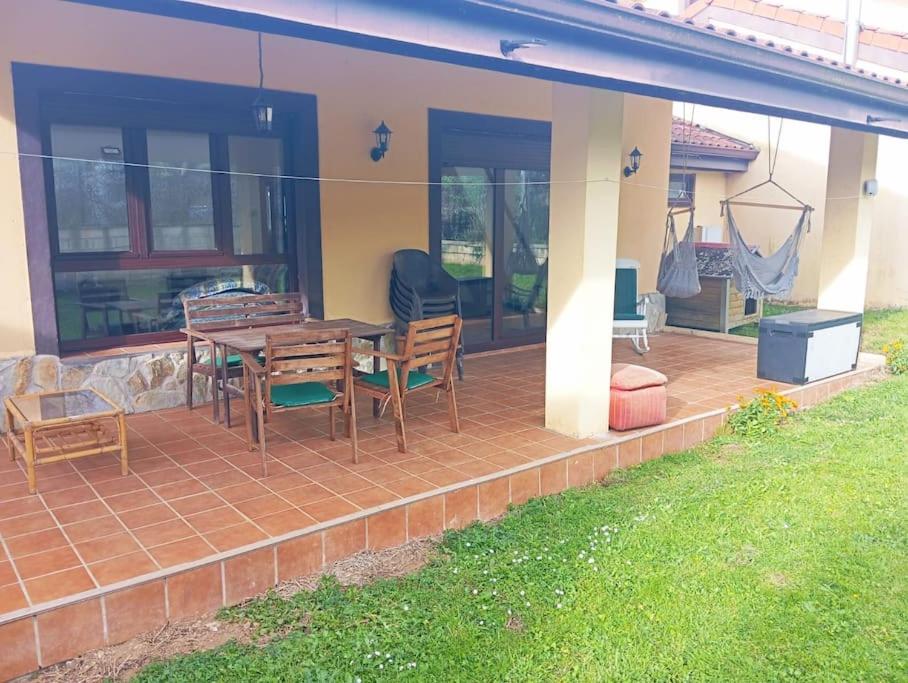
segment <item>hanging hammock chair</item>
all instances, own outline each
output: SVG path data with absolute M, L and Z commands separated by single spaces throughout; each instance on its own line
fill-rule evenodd
M 694 196 L 688 196 L 687 185 L 687 153 L 685 152 L 682 172 L 684 179 L 684 185 L 677 199 L 687 199 L 690 203 L 689 207 L 681 209 L 670 208 L 666 217 L 666 228 L 657 281 L 657 290 L 666 297 L 687 298 L 698 295 L 701 291 L 694 238 L 695 234 L 694 215 Z M 684 143 L 685 128 L 688 137 L 685 149 L 689 149 L 693 134 L 693 117 L 696 106 L 692 107 L 689 124 L 686 115 L 686 105 L 684 105 L 682 120 L 684 124 L 681 136 Z M 689 213 L 688 225 L 683 238 L 679 240 L 674 216 Z
M 766 257 L 761 256 L 750 248 L 740 233 L 731 210 L 731 206 L 726 203 L 725 210 L 731 247 L 731 258 L 734 283 L 739 292 L 747 298 L 756 299 L 767 297 L 784 298 L 792 291 L 798 272 L 799 264 L 799 253 L 803 235 L 808 229 L 812 209 L 808 206 L 804 207 L 793 232 L 776 252 Z
M 675 221 L 675 213 L 669 212 L 666 219 L 666 230 L 657 281 L 657 290 L 666 297 L 687 298 L 695 296 L 701 292 L 694 239 L 695 228 L 693 210 L 690 208 L 688 226 L 682 239 L 678 240 Z
M 770 121 L 768 117 L 769 176 L 767 180 L 744 190 L 721 202 L 722 214 L 726 216 L 731 248 L 732 271 L 736 288 L 747 298 L 759 299 L 767 297 L 784 298 L 792 291 L 798 272 L 800 250 L 805 233 L 809 232 L 813 208 L 796 197 L 773 179 L 777 160 L 782 127 L 780 123 L 774 155 L 771 146 Z M 792 233 L 777 251 L 766 257 L 756 253 L 742 236 L 731 209 L 733 205 L 782 210 L 799 211 L 799 217 Z M 785 205 L 756 202 L 736 201 L 742 196 L 764 186 L 773 186 L 795 201 L 796 205 Z

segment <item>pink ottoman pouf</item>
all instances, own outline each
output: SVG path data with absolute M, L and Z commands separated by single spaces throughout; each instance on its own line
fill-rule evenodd
M 646 367 L 628 364 L 613 364 L 611 377 L 609 423 L 610 428 L 621 431 L 661 424 L 666 421 L 667 399 L 666 385 L 668 380 L 664 374 Z

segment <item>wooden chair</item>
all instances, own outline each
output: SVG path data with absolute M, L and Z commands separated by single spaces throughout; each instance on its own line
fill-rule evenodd
M 290 324 L 298 324 L 304 321 L 300 293 L 293 292 L 280 294 L 245 295 L 191 299 L 184 301 L 185 328 L 187 337 L 187 368 L 186 401 L 189 411 L 193 406 L 193 379 L 195 372 L 212 378 L 213 418 L 219 423 L 219 408 L 218 389 L 223 389 L 227 426 L 230 426 L 230 394 L 224 379 L 243 377 L 242 358 L 237 354 L 219 353 L 214 344 L 203 339 L 204 333 L 231 329 Z M 209 362 L 199 362 L 195 350 L 195 345 L 200 342 L 208 345 L 210 353 Z M 226 369 L 221 366 L 226 362 Z
M 355 381 L 358 390 L 393 407 L 399 452 L 406 452 L 406 436 L 405 423 L 407 398 L 410 393 L 432 389 L 444 391 L 447 396 L 448 411 L 451 430 L 460 433 L 453 378 L 457 350 L 462 328 L 462 319 L 455 315 L 441 317 L 409 322 L 406 336 L 398 340 L 398 353 L 394 354 L 372 350 L 357 349 L 357 353 L 370 354 L 375 358 L 375 362 L 385 358 L 387 370 L 372 374 L 359 374 Z M 420 371 L 431 365 L 438 365 L 436 374 Z
M 348 329 L 296 331 L 267 335 L 263 364 L 248 354 L 243 355 L 244 382 L 248 390 L 243 393 L 247 419 L 247 439 L 249 450 L 253 450 L 256 436 L 261 453 L 263 476 L 267 476 L 265 423 L 274 413 L 306 408 L 327 409 L 329 414 L 329 435 L 332 441 L 336 439 L 335 408 L 341 408 L 345 418 L 345 435 L 351 439 L 353 462 L 358 463 L 358 445 L 354 396 L 352 339 Z

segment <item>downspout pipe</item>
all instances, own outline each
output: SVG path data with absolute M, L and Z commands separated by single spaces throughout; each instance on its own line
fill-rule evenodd
M 862 0 L 846 0 L 845 40 L 844 38 L 843 62 L 847 65 L 853 67 L 857 64 L 861 27 L 860 21 Z

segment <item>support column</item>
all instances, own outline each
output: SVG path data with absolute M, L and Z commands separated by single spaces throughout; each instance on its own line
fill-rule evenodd
M 546 427 L 563 433 L 580 437 L 607 432 L 611 364 L 615 269 L 618 228 L 619 185 L 624 158 L 622 143 L 624 96 L 619 93 L 556 83 L 553 87 L 549 253 L 546 365 Z M 606 178 L 614 182 L 561 183 L 565 180 L 600 180 Z
M 839 128 L 831 128 L 824 226 L 821 246 L 818 300 L 818 308 L 854 312 L 864 312 L 867 286 L 872 222 L 872 199 L 864 195 L 863 186 L 864 181 L 875 177 L 877 161 L 878 135 Z

